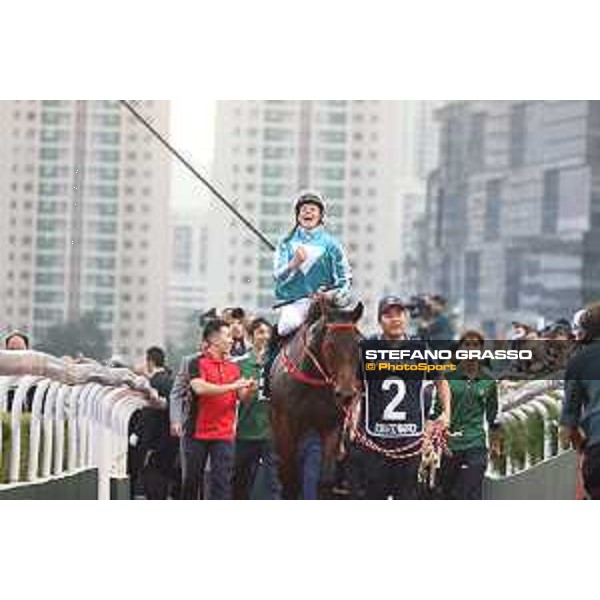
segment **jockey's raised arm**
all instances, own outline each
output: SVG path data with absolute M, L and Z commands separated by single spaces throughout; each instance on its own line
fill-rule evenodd
M 288 245 L 282 243 L 278 243 L 274 259 L 274 279 L 277 291 L 278 287 L 283 285 L 293 278 L 299 276 L 299 271 L 293 268 L 292 262 L 293 256 Z

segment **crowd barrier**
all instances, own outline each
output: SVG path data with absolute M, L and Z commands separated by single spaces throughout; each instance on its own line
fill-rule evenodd
M 486 479 L 485 494 L 486 499 L 574 499 L 576 492 L 576 454 L 567 448 L 559 437 L 559 417 L 564 394 L 562 380 L 541 380 L 522 383 L 501 383 L 499 422 L 500 455 L 491 459 Z
M 97 472 L 97 497 L 105 500 L 111 498 L 111 481 L 121 481 L 127 476 L 128 425 L 133 413 L 146 406 L 164 409 L 165 403 L 150 386 L 146 378 L 136 375 L 127 369 L 111 369 L 94 362 L 82 363 L 31 351 L 0 351 L 0 497 L 26 493 L 24 483 L 39 485 L 31 487 L 32 493 L 44 485 L 56 488 L 62 482 L 68 485 L 82 477 L 81 473 Z

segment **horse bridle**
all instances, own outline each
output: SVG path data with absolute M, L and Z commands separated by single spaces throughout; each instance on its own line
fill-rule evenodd
M 308 340 L 308 333 L 310 326 L 304 323 L 301 330 L 301 336 L 302 350 L 299 365 L 308 357 L 321 375 L 323 379 L 318 379 L 309 375 L 290 359 L 284 346 L 281 354 L 283 364 L 290 376 L 300 382 L 313 387 L 328 387 L 333 388 L 335 384 L 335 378 L 330 375 L 310 347 Z M 353 407 L 360 393 L 360 384 L 356 381 L 353 387 L 354 395 L 353 400 L 349 406 L 342 406 L 343 421 L 341 427 L 338 452 L 343 454 L 345 432 L 353 430 Z M 319 353 L 322 357 L 326 355 L 325 349 L 331 342 L 325 340 L 327 331 L 351 331 L 356 333 L 362 338 L 360 331 L 354 322 L 338 323 L 329 323 L 325 322 L 321 330 L 323 337 L 320 343 Z M 325 319 L 326 307 L 321 299 L 321 316 Z
M 335 384 L 335 378 L 330 375 L 321 363 L 319 359 L 311 349 L 307 337 L 309 326 L 303 323 L 301 334 L 302 351 L 299 364 L 303 362 L 305 357 L 308 357 L 323 379 L 318 379 L 311 376 L 305 372 L 296 364 L 291 359 L 288 355 L 285 348 L 282 351 L 282 360 L 289 374 L 297 380 L 315 387 L 333 387 Z M 324 332 L 333 331 L 352 331 L 361 335 L 355 323 L 324 323 L 323 328 Z M 321 356 L 325 356 L 325 348 L 330 343 L 323 340 L 320 346 L 320 352 Z

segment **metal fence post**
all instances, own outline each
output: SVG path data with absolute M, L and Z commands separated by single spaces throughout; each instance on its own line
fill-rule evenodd
M 30 376 L 24 376 L 20 381 L 15 392 L 11 409 L 11 445 L 9 469 L 9 479 L 10 483 L 20 481 L 21 441 L 22 407 L 31 386 L 41 379 L 40 377 Z

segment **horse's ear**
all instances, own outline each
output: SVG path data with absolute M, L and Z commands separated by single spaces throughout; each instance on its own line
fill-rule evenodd
M 363 304 L 360 300 L 353 310 L 351 314 L 351 318 L 352 322 L 356 323 L 360 320 L 362 316 L 364 311 L 364 306 Z

